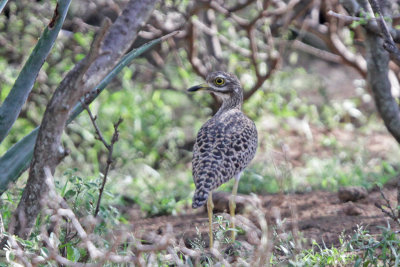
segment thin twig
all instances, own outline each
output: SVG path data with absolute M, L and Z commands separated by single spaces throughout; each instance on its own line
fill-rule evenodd
M 107 149 L 108 151 L 110 147 L 110 146 L 104 138 L 101 131 L 100 130 L 96 122 L 97 118 L 97 116 L 94 116 L 91 111 L 89 107 L 88 106 L 84 101 L 81 101 L 81 103 L 85 110 L 87 111 L 93 125 L 95 129 L 96 135 L 96 139 L 101 141 Z
M 244 96 L 244 100 L 246 100 L 252 96 L 264 83 L 273 73 L 277 68 L 281 59 L 279 56 L 275 55 L 270 51 L 269 56 L 266 61 L 267 67 L 268 65 L 268 70 L 266 74 L 261 74 L 260 68 L 258 62 L 259 54 L 255 35 L 256 33 L 255 25 L 257 21 L 253 19 L 248 25 L 245 29 L 250 43 L 250 61 L 253 66 L 257 80 L 255 84 L 249 91 L 245 92 Z
M 392 207 L 389 200 L 388 199 L 385 195 L 381 188 L 379 188 L 381 196 L 384 200 L 386 203 L 386 208 L 384 208 L 384 206 L 378 203 L 375 203 L 375 206 L 379 209 L 390 218 L 398 224 L 400 225 L 400 221 L 396 214 L 395 210 Z
M 209 6 L 210 4 L 210 7 L 219 13 L 223 14 L 228 17 L 233 19 L 237 24 L 243 27 L 249 24 L 249 21 L 231 12 L 224 7 L 220 5 L 217 1 L 210 1 Z
M 222 44 L 226 45 L 228 47 L 233 51 L 236 52 L 245 57 L 250 57 L 251 53 L 248 49 L 242 47 L 215 30 L 210 28 L 202 22 L 199 20 L 194 18 L 193 17 L 192 22 L 198 29 L 207 34 L 213 36 L 217 36 Z M 259 53 L 258 56 L 261 59 L 266 59 L 267 57 L 266 53 Z
M 109 170 L 113 161 L 112 156 L 114 145 L 118 140 L 119 136 L 118 126 L 122 123 L 123 119 L 119 117 L 119 119 L 114 125 L 114 132 L 109 147 L 107 147 L 108 151 L 107 163 L 101 187 L 99 190 L 99 196 L 94 215 L 96 217 L 99 211 L 100 205 L 101 200 L 104 188 L 106 183 Z
M 119 132 L 118 129 L 119 125 L 124 121 L 121 117 L 114 125 L 114 132 L 111 139 L 110 143 L 109 143 L 104 139 L 103 135 L 98 126 L 96 122 L 97 117 L 93 115 L 89 107 L 85 103 L 84 101 L 81 101 L 83 108 L 87 111 L 93 125 L 95 129 L 96 135 L 96 139 L 100 140 L 106 148 L 108 150 L 106 166 L 101 187 L 99 189 L 99 195 L 96 207 L 94 214 L 95 217 L 97 217 L 99 210 L 102 197 L 105 185 L 107 181 L 108 174 L 112 163 L 113 162 L 112 157 L 114 145 L 118 140 L 119 136 Z

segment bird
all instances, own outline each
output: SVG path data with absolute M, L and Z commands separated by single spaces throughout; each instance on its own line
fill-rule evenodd
M 243 90 L 239 80 L 234 74 L 221 71 L 215 71 L 208 74 L 205 83 L 191 87 L 187 91 L 192 92 L 203 90 L 212 93 L 223 102 L 218 110 L 200 129 L 197 135 L 193 149 L 192 168 L 193 178 L 196 189 L 193 197 L 192 206 L 195 209 L 204 206 L 207 201 L 207 207 L 209 223 L 209 248 L 213 247 L 212 219 L 213 211 L 212 191 L 235 177 L 235 181 L 229 202 L 229 206 L 231 218 L 230 226 L 231 230 L 235 228 L 234 220 L 236 204 L 235 199 L 237 192 L 240 178 L 243 171 L 249 164 L 254 157 L 257 149 L 258 141 L 258 135 L 255 123 L 242 112 L 243 96 Z M 234 243 L 235 237 L 235 230 L 231 231 L 231 238 Z

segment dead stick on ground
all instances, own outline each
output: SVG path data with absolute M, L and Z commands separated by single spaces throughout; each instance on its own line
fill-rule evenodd
M 96 135 L 96 139 L 100 140 L 106 148 L 108 151 L 107 161 L 106 164 L 107 164 L 104 172 L 104 175 L 101 187 L 99 189 L 99 195 L 94 215 L 96 218 L 99 211 L 101 200 L 106 182 L 107 182 L 107 178 L 112 162 L 113 162 L 112 157 L 114 145 L 118 140 L 119 136 L 119 132 L 118 129 L 119 125 L 124 121 L 121 117 L 114 125 L 114 132 L 110 142 L 109 144 L 104 138 L 96 122 L 97 117 L 93 115 L 89 107 L 85 103 L 84 101 L 81 101 L 83 108 L 87 111 L 93 125 L 95 129 Z

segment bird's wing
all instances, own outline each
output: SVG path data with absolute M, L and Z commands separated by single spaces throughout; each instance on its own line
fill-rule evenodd
M 193 175 L 196 188 L 203 187 L 208 191 L 213 189 L 224 183 L 241 172 L 249 163 L 254 156 L 257 146 L 257 132 L 254 123 L 238 110 L 233 110 L 228 112 L 216 120 L 214 119 L 209 120 L 199 131 L 194 148 L 193 155 Z

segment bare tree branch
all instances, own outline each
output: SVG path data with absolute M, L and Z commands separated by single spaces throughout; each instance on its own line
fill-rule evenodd
M 304 43 L 296 39 L 291 44 L 294 49 L 297 49 L 315 56 L 327 61 L 330 61 L 336 63 L 340 63 L 342 62 L 340 56 L 339 56 L 328 51 L 322 50 Z
M 335 53 L 339 55 L 346 64 L 354 68 L 365 78 L 367 71 L 367 65 L 365 60 L 360 54 L 354 53 L 349 49 L 345 45 L 341 39 L 338 33 L 339 21 L 336 17 L 328 16 L 329 23 L 328 28 L 328 40 L 327 44 Z M 328 4 L 328 9 L 331 10 L 332 6 Z

